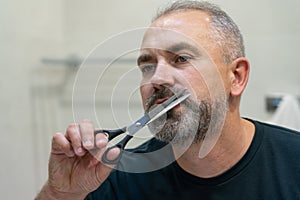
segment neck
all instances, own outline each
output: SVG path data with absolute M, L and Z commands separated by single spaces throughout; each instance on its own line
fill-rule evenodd
M 223 173 L 229 169 L 233 166 L 244 156 L 248 149 L 250 145 L 254 135 L 254 125 L 250 122 L 243 119 L 239 118 L 233 122 L 235 123 L 226 123 L 219 138 L 217 142 L 210 152 L 203 158 L 199 158 L 199 151 L 202 144 L 192 144 L 179 158 L 180 149 L 173 146 L 173 150 L 176 157 L 179 157 L 177 160 L 178 164 L 186 171 L 196 176 L 204 178 L 209 178 L 217 176 Z

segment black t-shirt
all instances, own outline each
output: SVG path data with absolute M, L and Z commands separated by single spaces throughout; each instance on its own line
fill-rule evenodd
M 143 173 L 128 173 L 117 170 L 113 171 L 107 180 L 96 190 L 87 197 L 88 200 L 111 200 L 115 199 L 122 200 L 143 200 L 147 199 L 160 200 L 176 200 L 174 199 L 191 200 L 195 199 L 200 200 L 215 200 L 220 199 L 237 200 L 256 200 L 260 199 L 269 200 L 275 200 L 279 199 L 284 200 L 300 200 L 300 133 L 283 128 L 255 121 L 251 121 L 255 124 L 255 134 L 249 149 L 241 160 L 233 167 L 221 175 L 211 178 L 199 178 L 188 173 L 179 166 L 176 161 L 163 168 L 151 172 Z M 165 144 L 153 139 L 139 147 L 136 151 L 141 152 L 160 148 Z

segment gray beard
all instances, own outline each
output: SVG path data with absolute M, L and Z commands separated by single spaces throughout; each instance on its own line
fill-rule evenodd
M 148 125 L 150 132 L 157 138 L 162 141 L 178 146 L 183 146 L 185 147 L 193 143 L 198 143 L 203 141 L 208 130 L 211 120 L 211 105 L 208 101 L 204 101 L 204 100 L 199 103 L 189 98 L 180 104 L 181 111 L 176 113 L 174 110 L 168 112 Z

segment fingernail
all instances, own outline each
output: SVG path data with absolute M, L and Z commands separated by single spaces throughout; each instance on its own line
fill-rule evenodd
M 83 151 L 83 150 L 80 146 L 77 150 L 77 153 L 82 153 Z
M 88 140 L 89 141 L 85 141 L 84 144 L 85 147 L 92 147 L 93 145 L 93 143 L 92 142 Z

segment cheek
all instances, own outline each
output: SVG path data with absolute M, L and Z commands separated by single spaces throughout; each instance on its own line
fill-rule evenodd
M 185 74 L 183 80 L 181 80 L 182 84 L 189 90 L 192 95 L 192 98 L 196 100 L 196 99 L 200 100 L 204 98 L 209 95 L 208 89 L 205 81 L 202 76 L 198 71 L 195 70 L 191 73 Z
M 145 109 L 146 103 L 148 99 L 152 94 L 154 91 L 153 87 L 149 84 L 141 84 L 140 89 L 141 96 L 144 109 Z
M 196 96 L 198 100 L 210 100 L 219 98 L 224 96 L 224 93 L 227 94 L 229 89 L 230 89 L 230 82 L 227 68 L 218 68 L 217 66 L 210 63 L 204 63 L 199 69 L 195 69 L 193 74 L 192 75 L 191 74 L 189 79 L 194 82 L 191 82 L 192 88 L 196 94 L 195 96 Z M 218 64 L 222 66 L 224 65 Z
M 216 90 L 219 91 L 220 94 L 224 94 L 225 93 L 226 95 L 230 94 L 232 78 L 234 78 L 230 75 L 233 75 L 226 69 L 222 69 L 224 70 L 219 69 L 220 73 L 220 78 L 216 77 L 216 81 L 217 79 L 218 81 L 219 82 L 215 81 L 216 83 Z

